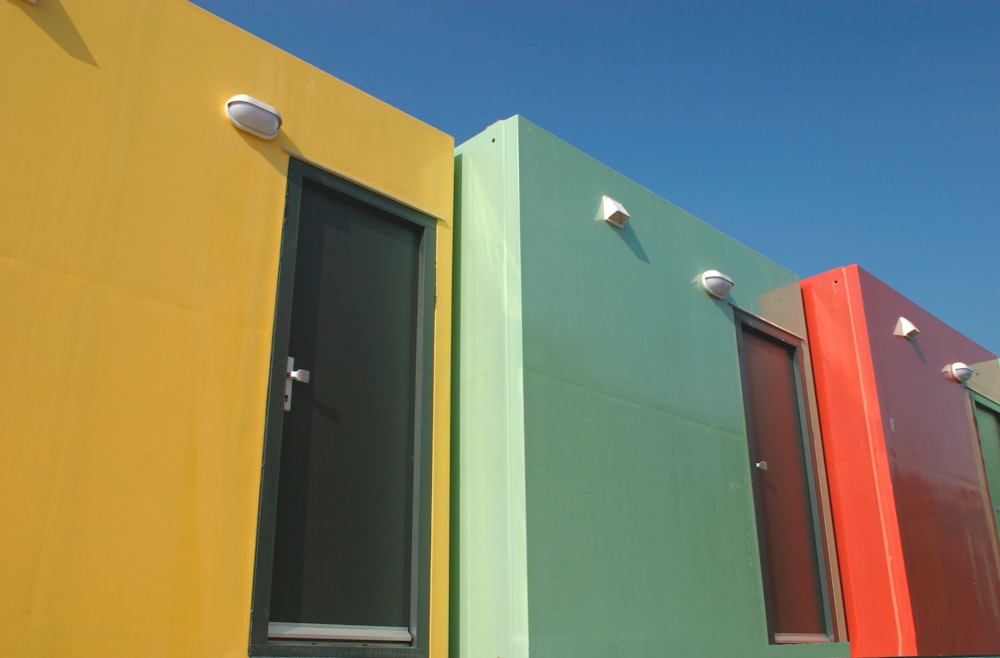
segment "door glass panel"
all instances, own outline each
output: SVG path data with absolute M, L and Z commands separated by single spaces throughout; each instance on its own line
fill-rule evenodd
M 822 574 L 808 473 L 809 463 L 805 449 L 795 367 L 796 347 L 741 324 L 746 405 L 751 443 L 750 449 L 755 479 L 766 595 L 771 633 L 781 642 L 780 635 L 822 636 L 828 633 L 821 581 Z
M 302 192 L 288 354 L 295 358 L 295 367 L 310 371 L 309 383 L 295 383 L 290 410 L 285 413 L 282 437 L 271 594 L 271 621 L 408 628 L 411 624 L 411 588 L 418 313 L 422 228 L 305 180 Z

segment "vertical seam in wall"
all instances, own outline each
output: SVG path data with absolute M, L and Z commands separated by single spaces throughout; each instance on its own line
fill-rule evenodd
M 859 384 L 864 411 L 870 465 L 875 483 L 875 491 L 883 548 L 888 561 L 893 557 L 889 549 L 887 528 L 883 504 L 881 483 L 874 450 L 874 433 L 877 428 L 873 426 L 872 418 L 881 418 L 879 408 L 872 410 L 868 391 L 869 387 L 864 370 L 859 362 Z M 854 281 L 846 276 L 842 276 L 848 298 L 847 306 L 850 320 L 851 336 L 855 354 L 860 357 L 862 354 L 853 301 L 853 285 L 860 285 L 860 279 Z M 887 573 L 890 584 L 890 592 L 897 638 L 897 654 L 902 655 L 904 645 L 901 619 L 893 567 L 889 563 Z M 871 363 L 870 346 L 866 344 L 865 353 Z M 874 374 L 873 362 L 869 371 Z

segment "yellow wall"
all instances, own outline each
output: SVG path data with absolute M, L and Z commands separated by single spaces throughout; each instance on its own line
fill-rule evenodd
M 0 656 L 246 656 L 265 399 L 288 149 L 439 217 L 436 372 L 432 654 L 444 656 L 447 633 L 447 447 L 452 190 L 452 139 L 181 0 L 39 0 L 37 5 L 11 0 L 0 5 L 0 301 L 0 517 L 4 522 L 3 558 L 0 562 Z M 279 108 L 286 122 L 279 138 L 268 143 L 236 131 L 224 117 L 223 101 L 237 93 L 247 93 Z

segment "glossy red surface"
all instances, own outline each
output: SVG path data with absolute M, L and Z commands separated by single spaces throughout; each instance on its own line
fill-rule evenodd
M 916 643 L 900 539 L 895 519 L 895 504 L 882 432 L 866 328 L 853 317 L 861 312 L 861 292 L 856 277 L 849 277 L 847 271 L 835 270 L 802 281 L 802 287 L 833 517 L 838 549 L 844 604 L 852 656 L 916 655 Z
M 957 360 L 972 363 L 996 358 L 861 269 L 851 265 L 802 282 L 816 380 L 853 656 L 918 655 L 995 655 L 1000 653 L 1000 562 L 968 393 L 964 387 L 940 375 L 942 367 Z M 901 315 L 913 322 L 921 332 L 912 341 L 893 335 L 893 327 Z
M 997 545 L 982 467 L 982 459 L 967 390 L 940 374 L 942 367 L 956 361 L 973 363 L 997 358 L 862 270 L 858 270 L 892 482 L 919 652 L 925 654 L 979 655 L 1000 653 L 1000 565 L 997 558 Z M 892 329 L 901 314 L 916 324 L 921 333 L 911 341 L 893 335 Z

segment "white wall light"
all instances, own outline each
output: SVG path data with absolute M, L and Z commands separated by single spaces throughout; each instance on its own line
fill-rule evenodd
M 920 333 L 919 329 L 910 321 L 906 318 L 901 316 L 898 319 L 893 332 L 895 336 L 903 337 L 910 340 Z
M 622 228 L 630 218 L 629 214 L 622 204 L 608 196 L 604 195 L 602 199 L 600 218 L 618 228 Z
M 942 374 L 946 377 L 960 383 L 966 382 L 973 376 L 974 372 L 972 368 L 963 362 L 955 362 L 945 366 L 942 370 Z
M 734 285 L 733 279 L 727 275 L 717 270 L 709 270 L 702 273 L 699 278 L 702 288 L 710 295 L 718 299 L 726 299 L 729 295 Z
M 226 114 L 233 125 L 239 129 L 266 140 L 273 139 L 278 133 L 282 124 L 282 119 L 277 109 L 259 100 L 247 95 L 241 94 L 232 97 L 226 103 Z

